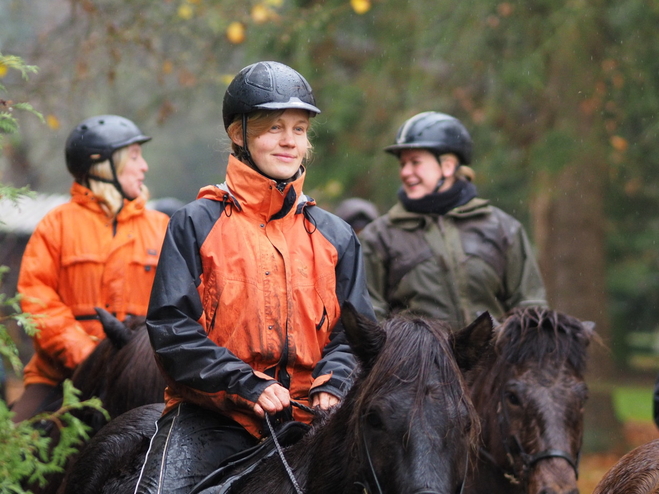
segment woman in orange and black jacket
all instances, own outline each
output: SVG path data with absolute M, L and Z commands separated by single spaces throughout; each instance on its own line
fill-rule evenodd
M 201 189 L 197 200 L 175 213 L 169 226 L 152 294 L 147 325 L 156 357 L 168 380 L 165 411 L 158 423 L 136 492 L 185 493 L 212 471 L 225 457 L 256 444 L 264 434 L 264 415 L 278 412 L 308 424 L 313 416 L 297 408 L 290 409 L 291 400 L 326 409 L 338 403 L 350 386 L 355 363 L 339 320 L 341 303 L 349 300 L 360 312 L 374 319 L 364 277 L 359 241 L 350 226 L 332 214 L 320 209 L 302 190 L 306 172 L 304 164 L 310 147 L 307 135 L 311 117 L 319 112 L 307 81 L 291 67 L 275 62 L 260 62 L 244 68 L 229 85 L 223 103 L 224 125 L 233 144 L 225 183 Z
M 33 339 L 35 352 L 24 371 L 24 393 L 12 407 L 17 422 L 57 407 L 61 398 L 60 385 L 91 352 L 105 335 L 95 310 L 97 306 L 114 313 L 121 321 L 130 315 L 145 316 L 168 216 L 145 208 L 148 192 L 143 183 L 148 166 L 142 155 L 141 144 L 149 140 L 132 121 L 117 115 L 102 115 L 86 119 L 73 129 L 66 142 L 66 164 L 75 181 L 71 188 L 71 200 L 49 212 L 38 225 L 28 243 L 22 259 L 18 285 L 23 311 L 35 315 L 39 332 Z

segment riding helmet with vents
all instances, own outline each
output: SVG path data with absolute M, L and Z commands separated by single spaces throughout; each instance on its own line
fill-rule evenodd
M 469 133 L 460 121 L 454 117 L 440 112 L 429 111 L 418 114 L 410 118 L 399 128 L 396 138 L 396 143 L 386 147 L 385 151 L 398 156 L 402 150 L 415 148 L 428 150 L 437 156 L 448 153 L 453 153 L 457 155 L 461 164 L 467 164 L 471 162 L 473 144 Z
M 281 63 L 272 61 L 265 61 L 252 64 L 242 69 L 232 81 L 226 91 L 223 102 L 223 121 L 226 130 L 237 116 L 261 110 L 300 109 L 309 111 L 311 117 L 319 113 L 311 87 L 304 77 L 294 69 Z
M 67 139 L 65 148 L 66 164 L 69 171 L 78 182 L 84 181 L 90 169 L 94 164 L 110 160 L 114 151 L 132 144 L 141 144 L 151 140 L 151 137 L 145 136 L 131 120 L 115 115 L 101 115 L 85 119 L 73 129 Z

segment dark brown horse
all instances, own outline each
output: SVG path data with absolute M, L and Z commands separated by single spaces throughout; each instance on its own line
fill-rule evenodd
M 302 491 L 308 494 L 342 493 L 421 494 L 455 494 L 461 491 L 466 471 L 468 457 L 478 434 L 478 419 L 470 402 L 460 369 L 471 369 L 489 342 L 492 333 L 489 315 L 484 315 L 469 327 L 455 334 L 439 323 L 416 319 L 394 318 L 382 327 L 358 315 L 350 305 L 344 305 L 342 313 L 346 334 L 360 365 L 354 384 L 342 403 L 329 414 L 325 414 L 304 438 L 283 452 Z M 157 412 L 150 405 L 128 413 L 111 422 L 99 432 L 84 451 L 67 480 L 69 486 L 65 493 L 132 493 Z M 234 483 L 232 493 L 295 493 L 292 478 L 286 473 L 281 457 L 274 455 L 264 461 L 238 485 Z M 209 487 L 204 493 L 219 492 L 218 487 Z
M 594 489 L 593 494 L 659 494 L 659 438 L 636 448 L 624 456 L 607 472 Z
M 101 341 L 87 359 L 78 366 L 72 377 L 72 383 L 81 393 L 80 400 L 96 397 L 100 398 L 111 418 L 115 418 L 128 410 L 150 403 L 162 403 L 164 399 L 165 380 L 156 364 L 148 337 L 144 317 L 131 316 L 123 323 L 102 308 L 97 310 L 107 337 Z M 91 411 L 81 417 L 92 429 L 91 436 L 107 422 L 100 413 Z
M 583 410 L 587 395 L 587 387 L 584 381 L 587 347 L 594 334 L 594 325 L 557 312 L 540 308 L 515 309 L 495 331 L 492 345 L 479 367 L 467 374 L 472 400 L 481 420 L 481 444 L 464 493 L 549 494 L 577 494 L 578 464 L 583 432 Z

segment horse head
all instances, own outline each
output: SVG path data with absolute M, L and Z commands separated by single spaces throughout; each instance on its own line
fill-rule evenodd
M 468 375 L 472 400 L 481 418 L 482 432 L 479 469 L 473 475 L 468 492 L 519 492 L 535 494 L 577 494 L 578 465 L 583 433 L 583 411 L 587 395 L 587 387 L 584 381 L 587 347 L 594 334 L 593 323 L 583 323 L 572 317 L 542 308 L 515 309 L 495 331 L 494 339 L 482 366 Z
M 352 447 L 348 455 L 354 484 L 372 493 L 451 493 L 460 492 L 466 471 L 470 450 L 474 447 L 478 432 L 478 419 L 470 401 L 461 370 L 472 368 L 491 339 L 492 327 L 489 315 L 484 315 L 467 328 L 455 334 L 444 323 L 418 318 L 395 317 L 381 325 L 359 315 L 348 303 L 342 308 L 342 321 L 350 344 L 361 365 L 360 375 L 337 414 L 347 415 L 336 422 L 347 428 Z

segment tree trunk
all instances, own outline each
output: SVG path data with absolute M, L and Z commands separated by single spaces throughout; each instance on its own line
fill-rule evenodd
M 587 376 L 591 397 L 585 412 L 585 427 L 584 450 L 589 451 L 619 451 L 624 445 L 624 437 L 621 425 L 616 417 L 611 397 L 611 380 L 614 375 L 613 361 L 609 348 L 610 338 L 607 312 L 604 215 L 603 209 L 604 177 L 599 160 L 582 156 L 580 160 L 567 165 L 550 181 L 547 174 L 541 177 L 543 185 L 533 201 L 532 212 L 539 254 L 539 262 L 545 281 L 550 307 L 581 319 L 595 322 L 597 333 L 605 345 L 594 342 L 589 349 L 589 371 Z

